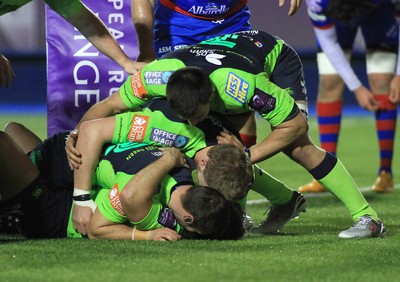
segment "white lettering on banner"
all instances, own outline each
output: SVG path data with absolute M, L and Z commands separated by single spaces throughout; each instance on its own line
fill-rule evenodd
M 124 37 L 124 33 L 121 31 L 111 28 L 109 28 L 110 33 L 111 33 L 116 40 L 120 38 Z
M 95 90 L 75 90 L 75 107 L 79 107 L 79 97 L 82 96 L 86 96 L 86 100 L 87 104 L 94 104 L 100 101 L 100 90 L 98 89 Z M 95 101 L 91 101 L 91 97 L 93 96 L 95 97 Z
M 119 10 L 121 10 L 123 7 L 123 0 L 109 0 L 107 1 L 113 3 L 113 5 L 114 9 Z
M 78 85 L 88 85 L 88 80 L 86 79 L 78 79 L 78 72 L 81 67 L 85 67 L 86 66 L 90 68 L 94 71 L 95 75 L 95 80 L 92 82 L 97 83 L 99 83 L 99 71 L 97 67 L 93 62 L 86 60 L 78 62 L 76 65 L 75 65 L 73 74 L 74 76 L 74 82 Z
M 78 50 L 72 55 L 83 59 L 75 64 L 73 71 L 74 82 L 76 87 L 81 86 L 87 89 L 75 89 L 74 103 L 76 107 L 92 105 L 104 98 L 103 91 L 107 91 L 109 96 L 118 91 L 120 86 L 125 81 L 126 77 L 125 71 L 122 69 L 114 70 L 108 69 L 107 64 L 97 65 L 95 64 L 101 62 L 101 60 L 94 59 L 89 61 L 87 59 L 95 57 L 100 57 L 100 53 L 75 27 L 76 34 L 73 35 L 73 40 L 76 41 Z M 108 0 L 108 10 L 100 11 L 102 17 L 107 24 L 107 28 L 114 38 L 119 41 L 124 38 L 125 35 L 123 30 L 124 24 L 124 14 L 122 10 L 124 7 L 124 0 Z M 106 81 L 104 74 L 106 71 L 108 75 L 108 79 Z M 95 12 L 95 16 L 99 17 L 99 12 Z M 108 84 L 109 85 L 108 90 L 103 87 Z M 119 46 L 124 50 L 124 45 Z
M 89 41 L 88 43 L 78 50 L 73 56 L 78 57 L 86 57 L 84 56 L 93 57 L 97 57 L 99 56 L 99 52 L 86 52 L 90 47 L 94 47 L 93 46 Z
M 108 22 L 109 24 L 114 23 L 119 23 L 123 24 L 124 22 L 124 15 L 120 13 L 112 13 L 108 15 Z
M 111 82 L 116 81 L 114 82 L 122 83 L 124 80 L 124 71 L 120 70 L 122 71 L 108 71 L 108 73 L 110 76 L 109 80 L 107 81 Z

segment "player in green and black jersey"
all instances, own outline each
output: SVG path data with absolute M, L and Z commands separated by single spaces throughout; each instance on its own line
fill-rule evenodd
M 19 225 L 19 229 L 23 235 L 33 238 L 57 238 L 61 237 L 78 238 L 83 237 L 74 229 L 70 214 L 72 199 L 72 176 L 63 148 L 67 132 L 60 133 L 40 143 L 26 156 L 8 134 L 0 132 L 2 175 L 2 182 L 0 186 L 1 202 L 15 201 L 20 203 L 23 214 Z M 178 168 L 165 175 L 157 175 L 162 178 L 160 190 L 147 200 L 151 201 L 151 210 L 142 212 L 144 219 L 130 224 L 128 220 L 118 219 L 108 223 L 107 239 L 131 239 L 132 233 L 136 235 L 136 239 L 171 240 L 179 239 L 178 235 L 172 231 L 180 228 L 174 220 L 173 214 L 167 210 L 173 189 L 177 190 L 180 186 L 186 186 L 186 189 L 193 187 L 191 176 L 191 171 L 185 168 Z M 116 187 L 123 188 L 133 176 L 137 172 L 162 156 L 161 152 L 154 147 L 149 147 L 144 145 L 133 147 L 132 143 L 127 146 L 122 145 L 109 147 L 105 152 L 99 165 L 94 181 L 96 185 L 92 192 L 93 199 L 101 204 L 99 210 L 111 212 L 110 207 L 116 208 L 117 212 L 122 212 L 116 203 L 118 202 Z M 217 213 L 223 214 L 230 223 L 237 223 L 232 226 L 240 226 L 236 231 L 223 233 L 220 222 L 211 229 L 203 223 L 196 222 L 198 211 L 184 203 L 186 209 L 193 213 L 196 230 L 207 230 L 211 233 L 202 233 L 211 236 L 218 234 L 217 238 L 240 238 L 241 223 L 241 215 L 236 207 L 226 201 L 223 196 L 214 190 L 200 188 L 196 195 L 192 194 L 184 199 L 197 198 L 202 191 L 211 198 L 220 203 L 219 210 L 211 216 L 222 218 Z M 33 137 L 32 133 L 13 123 L 14 132 L 18 132 L 20 138 L 23 131 L 26 137 Z M 129 236 L 122 236 L 121 230 L 130 230 Z M 165 226 L 172 229 L 159 229 L 149 232 L 140 230 L 151 230 Z M 133 233 L 133 229 L 129 225 L 141 229 Z M 75 201 L 84 200 L 77 197 Z M 119 234 L 115 238 L 111 234 Z M 24 143 L 29 139 L 24 138 Z

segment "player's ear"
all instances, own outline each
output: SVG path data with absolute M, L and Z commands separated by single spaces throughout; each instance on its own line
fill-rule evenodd
M 185 223 L 192 224 L 194 221 L 194 217 L 191 215 L 186 215 L 188 216 L 184 216 L 183 219 Z

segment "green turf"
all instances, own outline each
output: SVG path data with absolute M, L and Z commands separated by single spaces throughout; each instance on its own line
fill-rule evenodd
M 378 152 L 373 119 L 368 117 L 346 117 L 343 121 L 339 152 L 339 156 L 361 187 L 367 187 L 362 192 L 384 222 L 389 232 L 385 239 L 343 240 L 337 238 L 337 234 L 351 225 L 350 215 L 341 203 L 328 193 L 307 196 L 309 203 L 307 212 L 287 224 L 280 235 L 272 236 L 262 236 L 250 235 L 243 240 L 234 242 L 190 241 L 183 241 L 171 243 L 151 242 L 135 242 L 76 240 L 25 240 L 21 237 L 0 235 L 0 281 L 177 281 L 364 281 L 399 281 L 400 247 L 400 188 L 390 194 L 378 195 L 368 189 L 375 179 L 378 166 Z M 261 164 L 265 169 L 294 188 L 312 179 L 305 171 L 281 154 Z M 23 122 L 33 129 L 36 122 L 42 138 L 46 135 L 45 118 L 24 116 L 17 120 Z M 268 203 L 248 205 L 248 211 L 256 222 L 262 221 Z M 397 140 L 394 163 L 395 183 L 400 184 L 400 176 L 399 132 L 397 132 Z M 310 125 L 313 138 L 318 144 L 315 121 L 311 120 Z M 16 117 L 0 117 L 0 126 L 11 120 L 16 121 Z M 269 126 L 260 122 L 259 127 L 261 137 L 261 130 Z M 250 200 L 259 199 L 259 195 L 251 194 Z

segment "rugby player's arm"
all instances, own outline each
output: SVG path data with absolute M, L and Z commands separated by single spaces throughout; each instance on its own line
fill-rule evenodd
M 135 229 L 131 227 L 124 224 L 112 222 L 102 215 L 98 208 L 93 215 L 90 225 L 88 236 L 91 239 L 103 239 L 126 240 L 137 240 L 135 241 L 144 240 L 167 241 L 175 241 L 180 239 L 180 236 L 175 231 L 168 228 L 161 228 L 153 230 L 147 230 L 147 231 Z
M 131 10 L 132 18 L 136 33 L 139 50 L 139 54 L 136 61 L 143 62 L 150 62 L 156 59 L 157 57 L 156 53 L 153 46 L 154 36 L 153 37 L 154 19 L 154 4 L 155 0 L 131 0 Z
M 269 158 L 273 156 L 281 151 L 292 143 L 298 138 L 303 135 L 308 131 L 308 124 L 306 120 L 300 111 L 298 111 L 297 115 L 293 118 L 285 121 L 278 125 L 274 127 L 271 133 L 259 143 L 255 145 L 250 148 L 251 156 L 251 162 L 254 164 L 260 162 Z
M 114 134 L 115 124 L 115 116 L 83 122 L 80 128 L 79 137 L 76 144 L 76 149 L 82 154 L 81 158 L 82 162 L 78 169 L 74 171 L 74 187 L 86 191 L 90 191 L 92 186 L 92 181 L 95 169 L 99 161 L 103 145 L 109 142 L 111 142 Z
M 120 113 L 128 111 L 129 107 L 124 103 L 120 95 L 120 90 L 118 90 L 105 99 L 100 101 L 92 106 L 83 116 L 78 124 L 76 128 L 78 129 L 82 122 L 106 117 L 113 116 Z
M 125 105 L 120 96 L 119 90 L 110 96 L 103 100 L 93 105 L 84 115 L 80 121 L 77 125 L 74 130 L 72 130 L 66 142 L 66 151 L 68 159 L 71 169 L 78 169 L 82 162 L 81 157 L 81 152 L 75 147 L 78 137 L 80 127 L 83 122 L 101 118 L 113 116 L 119 113 L 127 111 L 128 107 Z
M 176 148 L 159 148 L 163 151 L 163 155 L 158 159 L 138 172 L 127 184 L 122 191 L 120 197 L 121 204 L 125 214 L 131 222 L 138 222 L 145 218 L 151 208 L 153 195 L 155 194 L 162 179 L 169 171 L 175 167 L 182 166 L 185 164 L 185 158 L 183 153 Z
M 82 3 L 82 8 L 76 13 L 65 15 L 61 14 L 68 22 L 79 30 L 85 38 L 86 38 L 102 53 L 113 60 L 129 74 L 133 74 L 139 71 L 145 64 L 133 61 L 127 56 L 109 31 L 103 21 L 92 12 L 87 6 Z
M 92 185 L 92 180 L 94 176 L 94 172 L 97 165 L 102 148 L 104 144 L 112 139 L 115 125 L 115 117 L 108 117 L 110 118 L 99 119 L 82 123 L 80 137 L 77 141 L 76 149 L 83 154 L 81 156 L 82 162 L 77 170 L 75 168 L 74 175 L 74 187 L 73 198 L 75 204 L 72 211 L 72 221 L 75 229 L 82 234 L 86 234 L 89 226 L 92 215 L 92 210 L 96 205 L 90 197 L 90 192 Z

